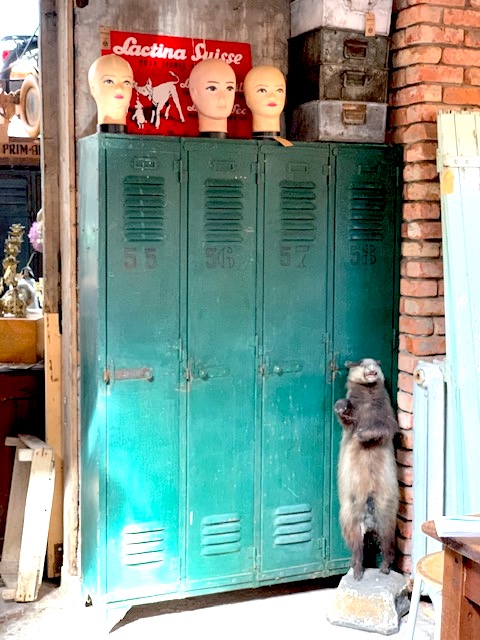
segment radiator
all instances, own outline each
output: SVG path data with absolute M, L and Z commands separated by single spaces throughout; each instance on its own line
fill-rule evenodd
M 414 575 L 417 561 L 426 554 L 441 550 L 442 544 L 425 535 L 421 529 L 422 522 L 445 514 L 445 451 L 446 429 L 446 387 L 444 371 L 444 360 L 435 360 L 432 362 L 420 361 L 414 371 L 413 448 L 413 514 L 412 545 L 412 575 Z

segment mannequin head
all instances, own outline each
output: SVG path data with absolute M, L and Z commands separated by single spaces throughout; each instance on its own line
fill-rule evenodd
M 227 119 L 232 111 L 235 97 L 236 79 L 233 69 L 226 62 L 216 59 L 201 60 L 192 70 L 189 79 L 189 88 L 191 99 L 197 110 L 199 129 L 200 133 L 218 132 L 227 134 Z
M 284 108 L 286 95 L 286 82 L 283 74 L 277 67 L 266 65 L 253 67 L 247 74 L 244 81 L 244 92 L 247 105 L 252 112 L 253 120 L 253 133 L 258 132 L 275 132 L 280 133 L 280 116 Z
M 133 71 L 128 61 L 114 54 L 98 57 L 91 66 L 88 73 L 88 80 L 91 94 L 97 103 L 97 121 L 99 125 L 125 125 L 133 87 Z

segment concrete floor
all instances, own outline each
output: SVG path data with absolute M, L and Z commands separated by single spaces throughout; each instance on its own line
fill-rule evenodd
M 59 588 L 49 583 L 42 584 L 38 601 L 29 603 L 0 602 L 0 639 L 5 640 L 72 640 L 78 637 L 84 640 L 188 640 L 261 640 L 265 639 L 290 640 L 303 636 L 320 640 L 371 640 L 386 636 L 331 625 L 325 618 L 335 594 L 336 583 L 331 580 L 306 581 L 253 590 L 246 590 L 134 607 L 107 634 L 103 619 L 94 607 L 85 607 L 76 579 L 70 579 L 68 588 L 64 586 Z M 433 623 L 432 608 L 430 602 L 422 602 L 417 620 L 415 640 L 433 640 Z M 399 632 L 391 637 L 406 640 L 405 629 L 407 616 L 403 617 Z

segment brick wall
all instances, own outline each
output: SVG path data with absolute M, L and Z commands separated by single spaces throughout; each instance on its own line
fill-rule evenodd
M 404 168 L 400 321 L 398 404 L 401 435 L 398 456 L 401 503 L 398 522 L 399 569 L 408 574 L 411 568 L 411 522 L 412 518 L 413 372 L 418 360 L 445 354 L 445 336 L 439 183 L 436 168 L 437 133 L 436 122 L 438 110 L 460 110 L 464 108 L 480 108 L 480 0 L 394 0 L 390 95 L 390 132 L 392 141 L 404 145 Z

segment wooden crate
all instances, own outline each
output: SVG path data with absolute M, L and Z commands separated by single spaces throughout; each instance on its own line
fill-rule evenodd
M 26 363 L 27 364 L 34 363 L 43 358 L 44 345 L 43 328 L 43 317 L 37 318 L 8 318 L 0 318 L 0 362 Z

